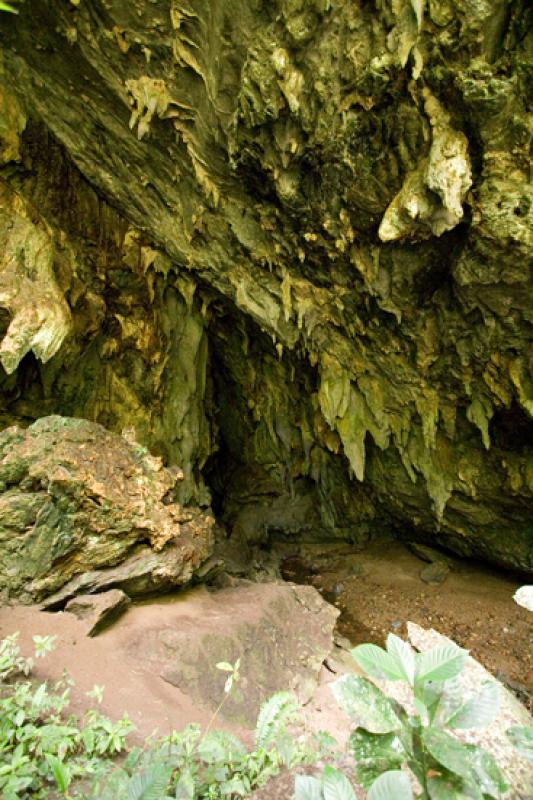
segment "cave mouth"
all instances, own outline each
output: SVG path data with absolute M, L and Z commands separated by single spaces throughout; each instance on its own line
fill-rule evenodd
M 491 440 L 495 446 L 503 450 L 515 453 L 524 453 L 533 449 L 533 418 L 529 416 L 525 410 L 518 405 L 514 398 L 509 407 L 497 409 L 490 422 L 489 429 Z
M 458 533 L 477 512 L 475 500 L 459 491 L 452 492 L 445 509 L 445 519 L 438 521 L 422 475 L 413 484 L 394 445 L 382 452 L 367 431 L 365 442 L 367 467 L 364 482 L 359 482 L 353 474 L 337 432 L 331 429 L 321 412 L 318 399 L 320 380 L 317 368 L 311 365 L 307 353 L 281 349 L 255 322 L 221 299 L 207 327 L 211 425 L 217 441 L 201 472 L 212 498 L 212 508 L 222 531 L 260 563 L 281 562 L 292 546 L 341 545 L 354 552 L 374 542 L 418 543 L 474 565 L 480 563 L 522 582 L 526 575 L 531 530 L 524 503 L 508 500 L 508 526 L 521 534 L 515 559 L 496 525 L 489 527 L 480 542 Z M 509 410 L 497 412 L 490 425 L 495 444 L 488 458 L 498 458 L 497 450 L 525 452 L 530 443 L 531 422 L 515 403 Z M 479 452 L 485 457 L 480 441 Z
M 211 494 L 213 512 L 230 537 L 247 548 L 257 549 L 260 560 L 279 542 L 346 542 L 357 547 L 393 528 L 387 513 L 372 502 L 370 489 L 352 478 L 338 435 L 329 429 L 318 409 L 318 373 L 302 352 L 284 351 L 251 320 L 225 306 L 209 325 L 209 378 L 212 401 L 212 427 L 216 432 L 216 446 L 201 472 Z M 317 431 L 329 444 L 316 440 Z

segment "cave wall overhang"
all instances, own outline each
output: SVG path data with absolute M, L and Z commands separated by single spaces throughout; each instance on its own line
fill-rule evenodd
M 0 274 L 3 425 L 53 412 L 96 419 L 114 430 L 133 425 L 142 441 L 186 472 L 182 499 L 208 500 L 201 470 L 222 444 L 241 483 L 226 486 L 228 519 L 258 493 L 250 478 L 272 486 L 263 495 L 262 528 L 298 529 L 298 506 L 309 527 L 358 536 L 392 516 L 458 550 L 531 570 L 533 560 L 531 417 L 533 410 L 531 347 L 531 293 L 532 195 L 530 179 L 527 65 L 531 60 L 531 10 L 522 2 L 428 4 L 382 3 L 378 9 L 362 2 L 208 2 L 105 4 L 91 0 L 78 5 L 37 1 L 16 20 L 2 19 L 0 114 L 3 261 Z

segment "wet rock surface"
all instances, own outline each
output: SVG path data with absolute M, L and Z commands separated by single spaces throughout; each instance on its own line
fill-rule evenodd
M 181 476 L 179 470 L 166 468 L 133 440 L 109 432 L 96 423 L 60 417 L 43 418 L 26 429 L 11 427 L 0 433 L 0 565 L 3 599 L 40 600 L 67 586 L 73 586 L 63 594 L 65 601 L 76 594 L 123 586 L 133 595 L 156 589 L 186 584 L 211 552 L 213 519 L 198 509 L 185 509 L 173 501 L 173 492 Z

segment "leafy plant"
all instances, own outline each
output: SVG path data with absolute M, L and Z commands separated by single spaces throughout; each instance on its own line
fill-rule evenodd
M 93 710 L 89 711 L 82 720 L 66 714 L 69 705 L 71 682 L 65 678 L 51 688 L 44 682 L 36 684 L 27 679 L 31 674 L 34 659 L 21 657 L 17 633 L 0 641 L 0 796 L 5 800 L 23 800 L 49 797 L 49 788 L 53 785 L 66 797 L 75 779 L 102 773 L 110 769 L 109 757 L 125 749 L 127 736 L 134 728 L 126 717 L 115 723 Z M 55 637 L 34 636 L 35 658 L 43 657 L 53 649 Z
M 35 657 L 40 658 L 44 657 L 47 653 L 52 652 L 55 646 L 56 636 L 44 636 L 34 635 L 32 639 L 34 643 L 35 651 Z
M 95 782 L 89 800 L 116 800 L 117 796 L 133 800 L 165 800 L 170 797 L 179 800 L 216 800 L 245 797 L 279 771 L 282 766 L 290 767 L 314 758 L 318 747 L 331 747 L 331 738 L 321 738 L 313 748 L 304 737 L 296 737 L 291 729 L 299 720 L 300 707 L 295 697 L 286 691 L 275 694 L 262 705 L 258 717 L 255 734 L 255 747 L 249 751 L 237 736 L 225 731 L 212 730 L 212 726 L 235 682 L 239 680 L 240 660 L 233 665 L 222 661 L 216 667 L 228 674 L 222 700 L 203 734 L 199 725 L 192 724 L 161 739 L 153 741 L 143 750 L 132 751 L 122 766 L 106 777 Z
M 355 758 L 355 773 L 358 783 L 368 790 L 368 800 L 413 800 L 414 790 L 408 772 L 401 768 L 407 765 L 416 778 L 421 792 L 416 796 L 424 800 L 480 800 L 500 797 L 507 788 L 504 778 L 491 755 L 478 746 L 465 744 L 452 735 L 450 731 L 487 725 L 497 716 L 499 709 L 499 685 L 494 681 L 485 683 L 473 697 L 465 698 L 458 680 L 468 653 L 452 643 L 437 646 L 424 653 L 416 653 L 409 645 L 394 634 L 389 634 L 386 650 L 373 644 L 360 645 L 352 650 L 352 655 L 369 676 L 382 680 L 402 681 L 410 685 L 415 711 L 413 716 L 366 678 L 346 674 L 332 685 L 339 704 L 356 725 L 350 736 L 349 746 Z M 354 800 L 355 794 L 348 778 L 340 771 L 327 766 L 321 777 L 298 776 L 295 783 L 295 800 Z M 510 729 L 508 734 L 525 755 L 531 755 L 533 738 L 530 729 Z
M 21 657 L 18 635 L 14 634 L 0 642 L 0 793 L 2 800 L 24 800 L 46 798 L 52 786 L 64 797 L 90 800 L 169 800 L 211 800 L 244 797 L 263 784 L 284 765 L 288 767 L 312 759 L 318 749 L 331 749 L 332 739 L 323 733 L 313 748 L 304 736 L 295 736 L 291 728 L 298 722 L 300 709 L 296 697 L 286 692 L 277 693 L 263 704 L 258 715 L 254 749 L 250 750 L 233 734 L 211 728 L 239 676 L 240 661 L 218 663 L 217 668 L 227 673 L 223 697 L 204 733 L 198 725 L 189 725 L 184 730 L 158 740 L 148 740 L 143 749 L 135 748 L 128 752 L 127 740 L 134 728 L 126 715 L 115 723 L 104 716 L 97 707 L 103 700 L 103 687 L 97 685 L 88 694 L 97 704 L 80 719 L 68 713 L 72 682 L 65 678 L 52 687 L 45 683 L 32 683 L 29 678 L 34 660 Z M 35 658 L 42 657 L 53 649 L 54 637 L 34 636 Z M 126 758 L 117 768 L 110 759 L 126 750 Z M 82 777 L 90 787 L 82 793 L 80 781 Z
M 216 668 L 225 672 L 229 673 L 224 686 L 224 694 L 221 701 L 214 712 L 207 726 L 204 736 L 207 735 L 215 720 L 221 712 L 223 706 L 232 690 L 234 684 L 238 682 L 240 678 L 239 669 L 240 671 L 240 658 L 238 658 L 234 664 L 227 662 L 220 662 L 216 664 Z
M 356 796 L 352 787 L 347 777 L 340 771 L 330 766 L 326 766 L 320 778 L 298 775 L 295 780 L 295 789 L 294 800 L 356 800 Z
M 333 687 L 338 703 L 357 725 L 350 736 L 350 747 L 355 758 L 357 780 L 369 790 L 368 797 L 372 800 L 410 800 L 414 795 L 406 774 L 400 771 L 402 765 L 407 764 L 421 787 L 420 798 L 432 800 L 499 798 L 507 787 L 504 779 L 492 756 L 480 747 L 463 743 L 450 733 L 454 730 L 485 726 L 497 716 L 499 708 L 499 687 L 495 681 L 485 683 L 473 697 L 464 698 L 458 679 L 467 659 L 467 652 L 452 643 L 437 646 L 423 653 L 417 653 L 405 642 L 393 634 L 388 634 L 386 650 L 371 644 L 360 645 L 351 651 L 355 659 L 368 675 L 377 679 L 406 682 L 412 689 L 415 714 L 409 715 L 404 708 L 387 696 L 373 683 L 365 678 L 347 675 L 338 680 Z M 342 794 L 331 794 L 329 800 L 341 800 Z
M 17 632 L 5 638 L 0 643 L 0 681 L 4 681 L 14 674 L 21 674 L 28 675 L 32 669 L 33 663 L 31 659 L 23 658 L 20 654 L 20 649 L 18 645 L 18 641 L 19 633 Z

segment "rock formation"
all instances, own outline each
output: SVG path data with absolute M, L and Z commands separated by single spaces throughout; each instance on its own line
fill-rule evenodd
M 278 583 L 241 584 L 212 593 L 198 589 L 174 605 L 170 605 L 162 621 L 151 619 L 149 626 L 123 628 L 122 648 L 131 660 L 193 699 L 194 703 L 216 709 L 223 695 L 227 673 L 215 670 L 214 665 L 223 661 L 234 663 L 240 658 L 240 678 L 224 704 L 224 715 L 245 725 L 254 725 L 262 702 L 277 691 L 288 690 L 295 693 L 301 703 L 307 703 L 313 696 L 323 662 L 333 649 L 333 631 L 339 612 L 323 600 L 313 587 Z
M 274 534 L 349 538 L 356 543 L 386 529 L 525 570 L 533 571 L 532 458 L 533 372 L 531 359 L 533 195 L 530 179 L 532 8 L 525 0 L 267 0 L 170 0 L 163 3 L 37 0 L 0 19 L 0 361 L 0 425 L 26 426 L 45 414 L 91 419 L 116 432 L 131 426 L 140 443 L 185 473 L 176 495 L 180 503 L 210 504 L 235 535 L 259 542 Z
M 7 428 L 0 435 L 0 580 L 3 601 L 15 598 L 28 601 L 49 597 L 48 606 L 57 607 L 82 590 L 94 591 L 119 587 L 133 596 L 186 584 L 211 553 L 213 519 L 198 509 L 184 509 L 173 500 L 175 484 L 183 477 L 178 470 L 164 468 L 160 460 L 149 455 L 144 448 L 91 422 L 44 416 L 25 430 L 18 427 Z

